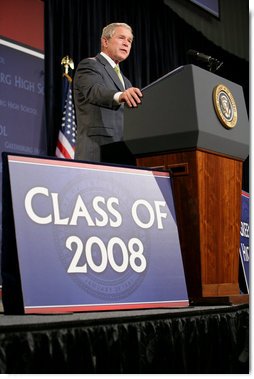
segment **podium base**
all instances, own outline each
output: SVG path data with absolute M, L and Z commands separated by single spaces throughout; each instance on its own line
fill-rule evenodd
M 194 298 L 190 299 L 190 305 L 230 305 L 245 304 L 249 304 L 249 295 L 247 294 L 240 294 L 238 295 L 220 296 L 212 297 Z

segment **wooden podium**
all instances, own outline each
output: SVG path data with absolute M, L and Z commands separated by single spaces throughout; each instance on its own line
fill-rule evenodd
M 248 295 L 240 295 L 238 282 L 242 177 L 242 165 L 249 152 L 249 125 L 242 87 L 234 83 L 193 65 L 180 67 L 143 89 L 143 104 L 136 109 L 125 109 L 124 143 L 134 156 L 139 167 L 161 168 L 171 171 L 173 189 L 182 255 L 188 292 L 190 301 L 197 304 L 202 303 L 227 304 L 248 302 Z

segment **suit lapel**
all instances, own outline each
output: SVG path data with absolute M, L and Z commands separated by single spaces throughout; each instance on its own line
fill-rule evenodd
M 124 90 L 124 88 L 121 82 L 121 81 L 111 65 L 109 63 L 101 54 L 97 54 L 96 58 L 104 67 L 109 76 L 110 76 L 119 90 L 122 91 Z M 124 77 L 123 75 L 123 79 L 124 81 Z

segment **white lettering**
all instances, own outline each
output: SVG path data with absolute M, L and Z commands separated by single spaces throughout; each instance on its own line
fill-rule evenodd
M 242 242 L 241 245 L 241 249 L 243 256 L 243 258 L 245 262 L 249 262 L 249 246 L 245 246 Z
M 245 222 L 243 222 L 241 221 L 240 235 L 243 237 L 245 237 L 249 238 L 249 224 Z
M 158 230 L 159 229 L 163 229 L 162 218 L 166 218 L 167 217 L 167 213 L 161 211 L 161 207 L 165 207 L 167 202 L 163 201 L 154 201 L 155 212 L 152 206 L 148 201 L 140 199 L 140 200 L 135 201 L 132 207 L 132 215 L 134 220 L 136 224 L 142 228 L 146 229 L 151 227 L 155 222 L 155 218 L 156 216 Z M 146 215 L 144 213 L 145 211 Z M 148 218 L 147 216 L 148 213 Z
M 93 226 L 95 225 L 91 217 L 90 216 L 88 211 L 80 195 L 79 195 L 75 205 L 72 217 L 70 223 L 70 225 L 77 225 L 77 221 L 79 217 L 85 217 L 89 226 Z
M 110 213 L 114 216 L 115 216 L 116 220 L 115 221 L 111 219 L 110 220 L 110 226 L 115 227 L 119 227 L 122 223 L 122 219 L 121 215 L 113 206 L 113 204 L 115 204 L 119 205 L 119 200 L 116 198 L 112 197 L 108 199 L 107 204 L 108 209 Z
M 11 85 L 12 83 L 11 76 L 10 74 L 6 74 L 2 72 L 0 74 L 0 83 L 6 84 L 7 85 Z
M 39 224 L 48 224 L 52 222 L 52 217 L 53 216 L 49 215 L 46 217 L 41 217 L 36 214 L 33 209 L 32 204 L 32 203 L 34 196 L 40 195 L 49 196 L 49 192 L 47 188 L 41 187 L 35 187 L 28 191 L 28 192 L 25 198 L 25 208 L 28 215 L 33 221 Z
M 135 201 L 132 207 L 132 215 L 134 220 L 136 224 L 142 228 L 146 229 L 151 227 L 153 225 L 155 218 L 154 212 L 152 206 L 145 200 L 139 200 Z M 149 215 L 149 217 L 147 222 L 141 221 L 140 218 L 137 213 L 138 209 L 139 206 L 145 207 L 146 210 L 147 208 Z
M 104 198 L 100 196 L 96 196 L 93 200 L 93 207 L 96 212 L 103 218 L 100 220 L 97 218 L 95 218 L 96 224 L 98 226 L 106 226 L 108 222 L 108 218 L 107 214 L 104 210 L 100 208 L 99 203 L 101 203 L 105 204 L 105 200 Z
M 166 218 L 167 217 L 167 213 L 161 213 L 160 207 L 164 207 L 166 206 L 166 202 L 164 201 L 155 201 L 155 210 L 157 218 L 157 225 L 158 229 L 163 229 L 162 218 Z
M 58 194 L 56 193 L 52 193 L 51 195 L 53 203 L 54 219 L 54 224 L 59 225 L 67 225 L 69 220 L 69 218 L 60 219 L 59 205 Z
M 109 265 L 111 269 L 118 273 L 125 272 L 130 267 L 134 272 L 141 273 L 146 270 L 147 264 L 144 254 L 144 248 L 142 243 L 139 239 L 135 238 L 130 239 L 128 243 L 128 249 L 125 243 L 121 238 L 114 237 L 109 240 L 107 245 L 98 237 L 94 236 L 90 237 L 86 242 L 84 247 L 82 240 L 76 236 L 69 236 L 66 241 L 66 248 L 74 253 L 73 257 L 69 266 L 67 272 L 72 274 L 79 273 L 87 273 L 88 268 L 97 273 L 103 272 L 107 267 Z M 121 263 L 116 261 L 114 254 L 114 248 L 117 247 L 117 251 L 122 255 Z
M 22 78 L 21 76 L 15 75 L 14 82 L 15 87 L 26 90 L 30 92 L 35 92 L 35 83 L 28 80 Z

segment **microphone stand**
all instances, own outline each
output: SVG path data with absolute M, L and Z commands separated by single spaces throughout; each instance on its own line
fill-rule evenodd
M 223 64 L 223 62 L 221 62 L 215 59 L 211 60 L 208 63 L 208 68 L 210 72 L 214 72 L 218 71 L 222 66 Z

